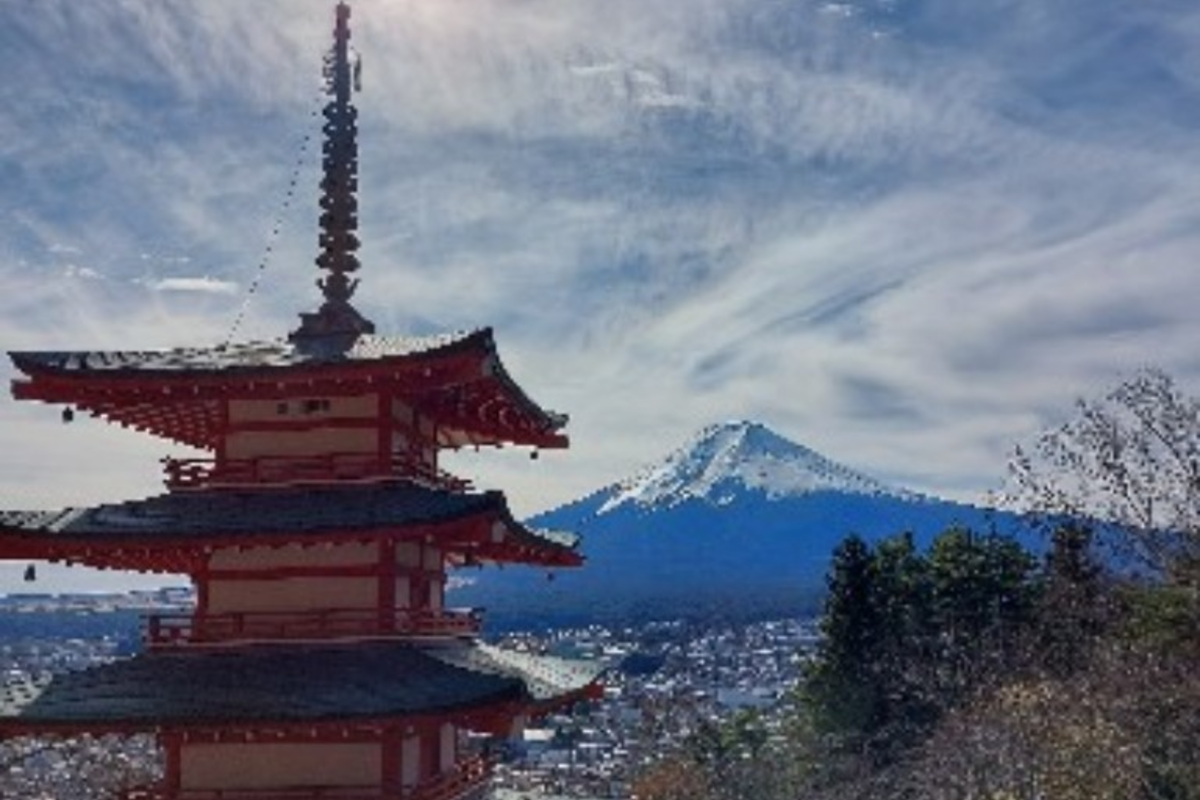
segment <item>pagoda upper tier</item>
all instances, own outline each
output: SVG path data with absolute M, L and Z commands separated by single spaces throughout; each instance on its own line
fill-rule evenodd
M 150 351 L 11 352 L 13 363 L 26 376 L 12 382 L 16 399 L 62 403 L 129 427 L 213 453 L 212 459 L 167 462 L 167 483 L 172 489 L 405 478 L 461 489 L 461 483 L 437 469 L 437 452 L 442 449 L 511 444 L 547 448 L 567 447 L 566 416 L 539 407 L 504 370 L 490 328 L 473 332 L 423 337 L 357 336 L 350 346 L 317 338 Z

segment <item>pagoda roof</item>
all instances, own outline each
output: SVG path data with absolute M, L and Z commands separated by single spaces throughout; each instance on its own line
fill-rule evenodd
M 28 374 L 52 373 L 133 378 L 141 376 L 173 377 L 183 375 L 229 375 L 420 357 L 468 347 L 481 338 L 491 338 L 490 330 L 413 337 L 360 335 L 349 348 L 322 346 L 322 342 L 275 340 L 224 344 L 210 347 L 117 351 L 13 351 L 10 356 L 17 367 Z
M 224 490 L 172 493 L 122 503 L 47 511 L 0 511 L 0 558 L 59 560 L 105 567 L 169 572 L 192 571 L 198 552 L 217 546 L 279 546 L 293 543 L 308 544 L 389 537 L 399 540 L 429 537 L 433 542 L 476 553 L 480 558 L 555 566 L 575 566 L 583 562 L 576 549 L 580 540 L 573 534 L 534 530 L 514 519 L 501 492 L 464 493 L 422 486 L 405 480 L 289 489 Z
M 213 449 L 222 431 L 221 400 L 232 398 L 286 398 L 388 389 L 426 411 L 445 429 L 443 446 L 462 446 L 508 442 L 546 447 L 565 447 L 566 439 L 559 431 L 567 424 L 567 416 L 538 407 L 508 374 L 500 360 L 490 327 L 475 331 L 416 337 L 361 335 L 352 340 L 322 337 L 225 344 L 209 347 L 120 351 L 10 351 L 13 364 L 28 377 L 12 382 L 15 398 L 70 404 L 125 425 L 202 449 Z
M 262 645 L 238 648 L 156 652 L 56 676 L 44 682 L 26 680 L 10 683 L 0 690 L 0 733 L 25 734 L 155 730 L 193 730 L 331 723 L 385 723 L 398 717 L 470 715 L 475 711 L 502 704 L 536 712 L 578 699 L 592 690 L 604 667 L 598 663 L 524 654 L 472 642 L 458 641 L 431 646 L 386 641 L 335 645 Z

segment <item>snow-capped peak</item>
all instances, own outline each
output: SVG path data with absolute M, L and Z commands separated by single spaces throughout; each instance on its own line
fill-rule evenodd
M 916 494 L 891 488 L 869 477 L 830 460 L 808 448 L 785 439 L 761 424 L 748 421 L 733 421 L 707 427 L 661 462 L 614 486 L 611 495 L 597 512 L 601 514 L 630 503 L 644 508 L 672 506 L 693 499 L 717 505 L 729 504 L 745 493 L 765 494 L 769 498 L 795 497 L 814 492 L 835 491 L 857 494 L 886 495 L 915 500 Z

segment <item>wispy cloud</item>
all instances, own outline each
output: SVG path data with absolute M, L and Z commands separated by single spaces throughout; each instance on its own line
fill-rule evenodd
M 1199 287 L 1200 149 L 1193 134 L 1200 119 L 1200 12 L 1180 4 L 999 2 L 763 3 L 753 0 L 527 0 L 363 0 L 354 4 L 354 43 L 365 59 L 361 117 L 363 311 L 389 332 L 495 324 L 509 368 L 541 402 L 573 413 L 574 452 L 533 461 L 503 453 L 459 458 L 484 483 L 511 487 L 517 509 L 529 512 L 627 474 L 714 418 L 759 417 L 835 457 L 918 489 L 972 498 L 1000 479 L 1007 449 L 1122 373 L 1153 360 L 1200 388 L 1200 324 L 1189 305 Z M 243 334 L 281 336 L 315 300 L 316 82 L 330 9 L 281 2 L 149 0 L 47 1 L 0 13 L 7 114 L 0 118 L 0 191 L 13 211 L 0 219 L 0 335 L 7 346 L 154 346 L 221 341 L 255 277 L 262 277 Z M 63 272 L 73 262 L 106 278 L 87 282 Z M 18 426 L 5 425 L 14 448 L 24 441 Z
M 154 291 L 165 292 L 193 292 L 226 295 L 233 295 L 239 293 L 239 286 L 234 282 L 216 279 L 208 276 L 200 277 L 178 277 L 161 279 L 152 282 L 150 286 Z

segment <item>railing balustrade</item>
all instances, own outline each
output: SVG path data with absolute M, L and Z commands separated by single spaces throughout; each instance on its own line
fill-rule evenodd
M 479 611 L 467 609 L 392 609 L 381 612 L 374 609 L 326 609 L 306 612 L 234 612 L 199 616 L 188 612 L 170 612 L 145 615 L 143 629 L 145 643 L 153 649 L 241 641 L 393 637 L 400 636 L 472 636 L 480 633 L 481 617 Z
M 280 485 L 403 478 L 454 491 L 465 491 L 470 488 L 470 482 L 454 476 L 418 459 L 397 454 L 389 458 L 381 458 L 373 454 L 351 453 L 333 453 L 311 456 L 265 456 L 251 459 L 163 458 L 166 486 L 173 491 L 197 490 L 225 486 L 251 484 Z
M 450 771 L 433 777 L 412 787 L 393 791 L 351 787 L 312 786 L 272 789 L 193 789 L 169 790 L 159 787 L 143 787 L 128 789 L 119 795 L 120 800 L 465 800 L 483 787 L 490 773 L 490 763 L 485 759 L 477 757 L 460 763 Z

